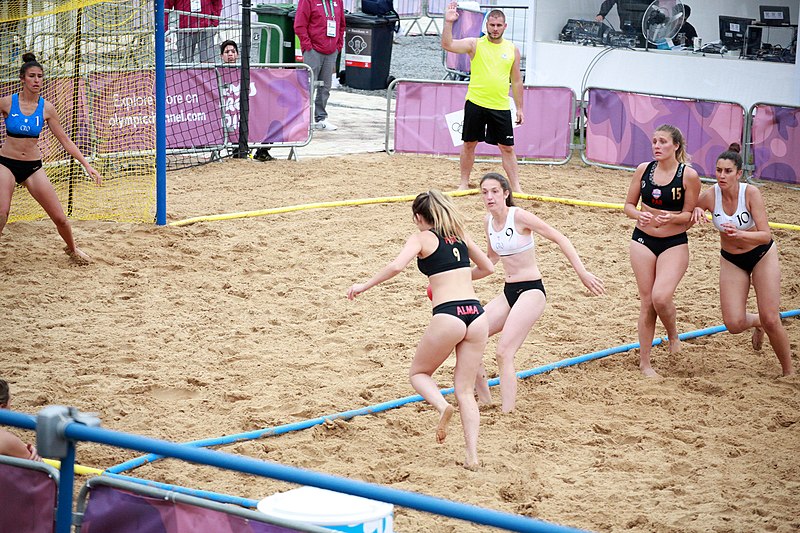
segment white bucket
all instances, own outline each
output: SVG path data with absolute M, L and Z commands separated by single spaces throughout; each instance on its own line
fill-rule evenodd
M 386 503 L 312 487 L 306 486 L 269 496 L 261 500 L 256 506 L 259 511 L 271 517 L 302 523 L 321 526 L 332 530 L 350 533 L 393 533 L 393 505 Z

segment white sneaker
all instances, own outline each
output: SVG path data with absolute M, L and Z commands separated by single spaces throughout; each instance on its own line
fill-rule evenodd
M 338 129 L 336 125 L 326 120 L 322 120 L 314 123 L 314 129 L 334 131 Z

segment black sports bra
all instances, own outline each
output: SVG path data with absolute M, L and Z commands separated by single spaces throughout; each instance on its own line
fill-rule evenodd
M 444 238 L 434 231 L 429 230 L 437 236 L 439 244 L 436 250 L 431 254 L 424 258 L 418 258 L 417 263 L 419 270 L 427 276 L 470 266 L 470 261 L 466 244 L 462 241 L 454 237 Z

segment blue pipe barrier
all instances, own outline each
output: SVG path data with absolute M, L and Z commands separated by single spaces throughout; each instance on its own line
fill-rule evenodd
M 425 401 L 419 394 L 375 405 L 289 424 L 237 434 L 188 442 L 184 445 L 196 447 L 207 447 L 223 445 L 269 436 L 273 436 L 306 429 L 322 424 L 326 421 L 339 419 L 348 420 L 357 416 L 374 414 L 415 402 Z M 517 377 L 521 379 L 549 372 L 556 369 L 575 365 L 640 348 L 640 344 L 636 342 L 606 349 L 566 359 L 531 369 L 517 372 Z M 149 454 L 109 468 L 105 472 L 118 474 L 160 459 L 159 455 Z M 727 331 L 725 325 L 720 325 L 679 334 L 679 340 L 686 340 Z M 781 318 L 800 316 L 800 308 L 780 313 Z M 655 337 L 651 346 L 656 346 L 669 341 L 665 338 Z M 488 380 L 489 387 L 499 385 L 499 377 Z M 444 396 L 454 393 L 453 387 L 440 390 Z
M 296 484 L 316 487 L 385 502 L 408 508 L 517 532 L 546 533 L 574 533 L 580 530 L 534 519 L 424 495 L 279 464 L 224 453 L 202 448 L 197 448 L 141 436 L 128 434 L 72 422 L 65 425 L 63 432 L 65 437 L 72 441 L 85 441 L 121 448 L 153 453 L 182 460 L 265 477 Z
M 110 478 L 122 480 L 160 489 L 192 496 L 222 503 L 236 505 L 245 508 L 255 509 L 258 502 L 255 500 L 219 493 L 175 485 L 123 475 L 104 472 L 102 475 Z

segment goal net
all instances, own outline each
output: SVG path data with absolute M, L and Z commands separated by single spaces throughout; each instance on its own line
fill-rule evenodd
M 39 141 L 45 169 L 67 213 L 71 218 L 141 222 L 153 222 L 155 214 L 156 167 L 154 9 L 152 0 L 3 0 L 0 4 L 0 97 L 21 91 L 19 73 L 24 52 L 33 52 L 44 69 L 45 80 L 42 96 L 55 107 L 64 130 L 103 177 L 103 184 L 97 187 L 80 164 L 73 160 L 46 127 Z M 18 186 L 12 201 L 10 221 L 33 220 L 47 216 L 40 206 Z M 0 120 L 0 143 L 5 140 L 5 126 Z

